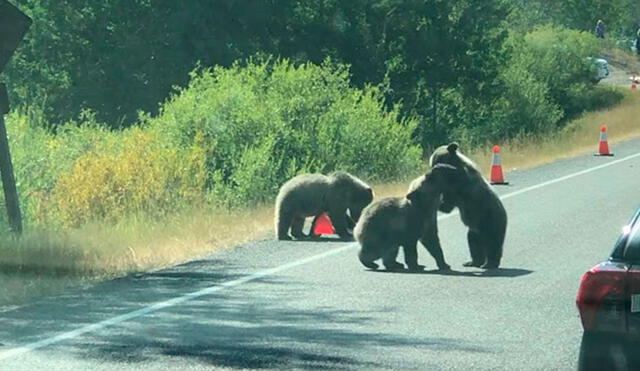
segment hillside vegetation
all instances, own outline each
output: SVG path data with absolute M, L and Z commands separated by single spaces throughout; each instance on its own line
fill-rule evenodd
M 4 75 L 14 107 L 6 119 L 26 231 L 21 240 L 10 234 L 5 214 L 0 212 L 0 264 L 5 272 L 39 272 L 100 276 L 152 267 L 187 258 L 214 246 L 229 245 L 257 235 L 270 217 L 270 205 L 280 185 L 292 176 L 307 172 L 349 171 L 375 184 L 402 182 L 425 169 L 423 160 L 435 146 L 455 139 L 471 152 L 490 143 L 539 143 L 554 135 L 571 135 L 571 123 L 593 111 L 628 105 L 631 98 L 615 88 L 593 83 L 594 67 L 589 58 L 613 54 L 635 59 L 610 39 L 634 34 L 633 16 L 640 8 L 634 1 L 563 3 L 546 7 L 547 1 L 388 0 L 253 2 L 249 5 L 232 1 L 150 2 L 146 0 L 113 0 L 79 5 L 76 1 L 15 0 L 35 21 Z M 602 14 L 609 28 L 608 39 L 599 41 L 592 33 L 593 14 Z

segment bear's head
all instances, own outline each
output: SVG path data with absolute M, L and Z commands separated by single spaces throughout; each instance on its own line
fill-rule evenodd
M 465 174 L 456 167 L 449 164 L 440 163 L 434 165 L 434 167 L 424 175 L 414 180 L 409 187 L 406 198 L 414 204 L 426 207 L 435 201 L 440 199 L 440 195 L 445 192 L 451 190 L 456 189 L 458 184 L 463 184 Z
M 432 168 L 438 164 L 448 164 L 465 171 L 473 169 L 477 170 L 475 163 L 460 152 L 458 143 L 452 141 L 452 143 L 438 147 L 430 157 L 429 163 Z

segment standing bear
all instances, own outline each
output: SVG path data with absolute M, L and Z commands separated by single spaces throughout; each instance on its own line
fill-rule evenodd
M 471 261 L 463 264 L 466 266 L 473 266 L 488 269 L 498 268 L 502 257 L 507 221 L 506 212 L 499 198 L 471 160 L 458 151 L 458 144 L 454 142 L 447 145 L 438 147 L 430 158 L 430 164 L 433 168 L 439 164 L 449 164 L 459 169 L 464 175 L 465 180 L 457 187 L 444 192 L 440 211 L 447 213 L 451 212 L 453 208 L 458 207 L 462 221 L 468 228 L 467 239 L 471 257 Z
M 302 231 L 304 223 L 306 217 L 315 216 L 327 212 L 336 232 L 342 240 L 352 240 L 352 236 L 348 229 L 353 227 L 360 217 L 362 210 L 372 202 L 374 195 L 370 186 L 347 172 L 338 171 L 327 176 L 320 174 L 305 174 L 296 176 L 282 185 L 276 198 L 275 213 L 275 226 L 277 238 L 281 240 L 290 240 L 289 229 L 291 229 L 291 235 L 298 240 L 307 237 Z
M 404 251 L 405 263 L 410 270 L 421 270 L 425 267 L 417 263 L 417 242 L 419 238 L 435 260 L 439 269 L 446 270 L 451 268 L 445 261 L 438 236 L 437 225 L 437 212 L 440 205 L 443 190 L 451 184 L 460 183 L 456 178 L 460 173 L 452 166 L 444 164 L 435 167 L 427 174 L 414 180 L 411 184 L 405 197 L 389 197 L 376 201 L 364 209 L 362 216 L 355 227 L 354 234 L 361 246 L 359 253 L 360 262 L 366 267 L 377 270 L 378 266 L 374 261 L 382 258 L 385 268 L 390 270 L 403 269 L 404 265 L 395 261 L 401 245 Z

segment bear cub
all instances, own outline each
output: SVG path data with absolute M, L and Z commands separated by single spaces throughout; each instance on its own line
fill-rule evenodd
M 440 205 L 442 192 L 451 184 L 455 184 L 457 175 L 454 166 L 442 165 L 433 168 L 429 173 L 413 181 L 405 197 L 388 197 L 374 202 L 364 209 L 363 213 L 354 230 L 354 235 L 360 244 L 359 259 L 364 266 L 371 269 L 377 269 L 378 265 L 374 261 L 381 259 L 386 269 L 391 270 L 404 269 L 404 265 L 396 261 L 400 246 L 402 246 L 407 267 L 411 270 L 421 270 L 425 267 L 417 262 L 417 243 L 419 238 L 435 260 L 439 269 L 446 270 L 450 268 L 444 258 L 437 232 L 437 212 Z
M 291 240 L 289 233 L 296 239 L 302 239 L 312 236 L 312 231 L 308 237 L 302 231 L 306 217 L 315 216 L 315 218 L 326 211 L 337 233 L 342 240 L 352 240 L 353 238 L 347 228 L 352 228 L 359 219 L 363 209 L 372 202 L 374 195 L 371 187 L 361 180 L 346 172 L 338 171 L 327 176 L 322 174 L 304 174 L 296 176 L 282 185 L 276 198 L 275 213 L 275 227 L 276 237 L 280 240 Z

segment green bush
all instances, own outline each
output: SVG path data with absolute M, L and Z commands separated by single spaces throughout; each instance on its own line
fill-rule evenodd
M 495 83 L 500 93 L 492 100 L 488 102 L 451 90 L 443 92 L 443 105 L 446 109 L 441 110 L 439 121 L 450 122 L 449 131 L 450 136 L 469 145 L 506 139 L 524 135 L 535 135 L 558 129 L 564 122 L 585 111 L 609 106 L 622 100 L 622 94 L 613 89 L 594 84 L 591 79 L 595 72 L 589 58 L 597 56 L 601 46 L 592 34 L 555 26 L 543 26 L 525 34 L 513 32 L 504 45 L 510 56 L 509 62 L 500 71 Z
M 180 146 L 191 145 L 198 134 L 204 138 L 208 176 L 207 187 L 218 197 L 233 203 L 260 200 L 274 195 L 285 180 L 301 172 L 328 172 L 338 169 L 349 171 L 369 179 L 389 179 L 410 173 L 418 166 L 420 150 L 411 142 L 411 134 L 417 124 L 412 120 L 400 120 L 397 106 L 389 112 L 384 109 L 382 95 L 376 88 L 370 87 L 361 90 L 350 87 L 348 70 L 344 67 L 326 62 L 320 66 L 309 64 L 295 66 L 286 60 L 256 62 L 251 60 L 244 66 L 237 64 L 229 68 L 219 67 L 195 71 L 188 87 L 180 91 L 164 104 L 158 117 L 149 119 L 149 126 L 161 128 L 170 141 Z
M 51 222 L 58 217 L 51 206 L 51 198 L 56 182 L 60 176 L 70 170 L 78 158 L 115 134 L 97 124 L 90 112 L 82 112 L 79 123 L 73 122 L 58 127 L 56 135 L 50 130 L 39 125 L 39 116 L 27 115 L 18 111 L 7 116 L 6 122 L 17 187 L 21 202 L 22 213 L 27 222 Z M 4 211 L 4 198 L 2 193 L 0 197 L 0 203 Z M 3 210 L 0 214 L 0 221 L 4 221 L 6 217 Z
M 90 221 L 103 220 L 116 222 L 123 217 L 130 214 L 145 214 L 149 216 L 160 216 L 175 210 L 202 196 L 203 184 L 200 162 L 204 159 L 192 155 L 191 150 L 167 146 L 162 134 L 154 130 L 134 127 L 121 132 L 80 157 L 69 172 L 63 174 L 57 179 L 52 198 L 58 214 L 58 218 L 64 225 L 78 226 Z
M 84 112 L 78 122 L 71 122 L 53 131 L 33 124 L 27 115 L 16 113 L 9 116 L 8 125 L 18 187 L 27 222 L 50 225 L 77 226 L 93 221 L 116 221 L 128 215 L 162 216 L 197 202 L 210 201 L 236 206 L 272 199 L 281 184 L 294 175 L 305 172 L 328 172 L 339 169 L 352 172 L 369 180 L 394 178 L 412 174 L 419 168 L 419 149 L 410 141 L 415 121 L 398 119 L 399 107 L 385 111 L 380 92 L 371 86 L 361 90 L 350 87 L 348 68 L 327 62 L 321 66 L 310 64 L 295 66 L 283 60 L 237 64 L 230 68 L 201 69 L 192 72 L 189 87 L 180 90 L 162 105 L 159 116 L 142 115 L 138 124 L 128 129 L 108 130 L 98 125 L 90 112 Z
M 589 101 L 585 94 L 594 88 L 591 79 L 595 71 L 588 57 L 597 57 L 600 52 L 600 46 L 597 39 L 591 33 L 563 28 L 558 26 L 544 26 L 539 27 L 523 36 L 514 36 L 510 38 L 508 45 L 513 48 L 511 62 L 506 72 L 507 76 L 513 68 L 522 72 L 527 71 L 534 80 L 545 85 L 548 90 L 548 98 L 562 109 L 564 118 L 572 117 L 589 107 Z M 524 85 L 522 89 L 528 89 L 530 85 Z M 534 83 L 532 89 L 539 89 Z

